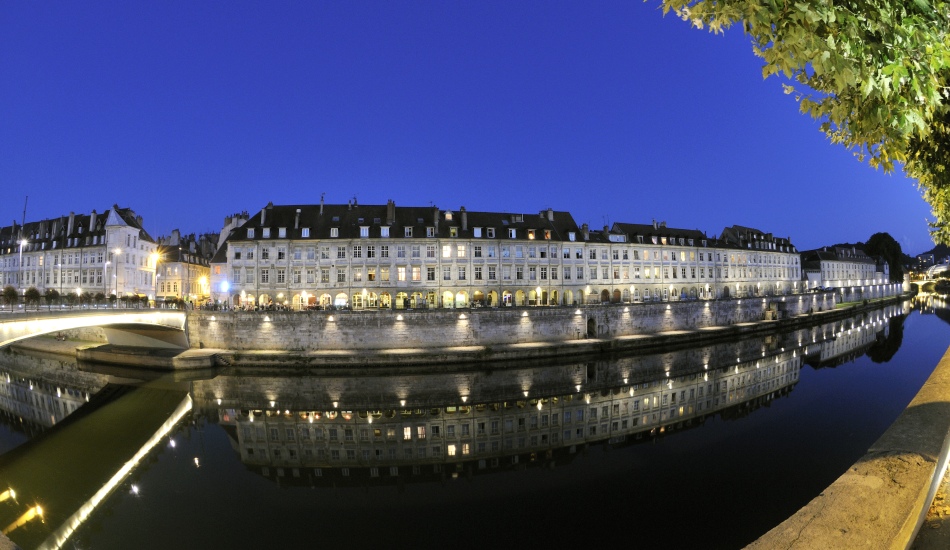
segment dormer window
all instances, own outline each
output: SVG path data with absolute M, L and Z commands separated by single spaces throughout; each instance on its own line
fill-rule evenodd
M 338 238 L 339 236 L 339 228 L 333 226 L 330 230 L 330 237 L 333 238 Z
M 495 233 L 494 228 L 486 228 L 486 234 L 487 238 L 495 238 Z
M 455 238 L 459 237 L 458 236 L 458 227 L 450 227 L 450 237 Z
M 688 242 L 689 246 L 694 246 L 694 241 L 693 239 L 689 239 Z
M 435 228 L 430 226 L 426 228 L 426 236 L 430 238 L 435 237 Z
M 655 236 L 654 236 L 650 239 L 652 239 L 652 243 L 655 245 L 658 244 L 658 238 Z
M 281 227 L 279 228 L 278 229 L 278 237 L 281 238 L 286 238 L 286 229 L 285 227 Z
M 262 228 L 262 238 L 270 238 L 270 228 L 266 227 L 264 228 Z
M 304 238 L 309 238 L 310 236 L 310 228 L 302 228 L 301 232 L 301 236 Z
M 360 237 L 363 238 L 368 238 L 369 236 L 369 226 L 361 226 L 360 229 Z
M 576 240 L 576 236 L 575 232 L 568 232 L 568 240 L 572 242 L 573 242 Z
M 529 229 L 527 233 L 529 241 L 530 240 L 534 240 L 535 238 L 535 230 L 531 229 Z
M 248 228 L 247 231 L 247 238 L 251 239 L 255 238 L 255 232 L 254 228 Z
M 412 236 L 412 227 L 405 227 L 404 230 L 404 236 L 407 238 L 411 238 Z
M 509 228 L 508 232 L 509 234 L 509 238 L 513 239 L 517 238 L 517 230 L 513 228 Z
M 473 237 L 477 238 L 481 238 L 482 236 L 482 228 L 478 227 L 474 227 L 476 228 L 473 228 Z
M 544 236 L 545 240 L 550 240 L 552 235 L 551 230 L 544 230 Z
M 381 226 L 380 231 L 381 229 L 381 237 L 384 238 L 388 238 L 390 235 L 390 227 L 388 226 Z
M 451 211 L 446 211 L 445 214 L 445 220 L 448 221 L 452 221 L 453 219 L 453 215 Z

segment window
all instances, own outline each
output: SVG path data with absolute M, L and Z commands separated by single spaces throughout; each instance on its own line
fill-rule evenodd
M 361 226 L 360 229 L 360 236 L 361 238 L 365 238 L 369 237 L 369 227 L 367 226 Z
M 466 267 L 464 266 L 459 266 L 458 269 L 458 279 L 461 280 L 466 280 Z
M 381 245 L 380 248 L 380 257 L 388 259 L 390 257 L 389 254 L 389 245 Z
M 482 267 L 480 266 L 475 266 L 474 269 L 474 279 L 477 280 L 481 280 L 483 279 L 482 274 Z
M 285 227 L 281 227 L 279 228 L 278 229 L 278 237 L 281 238 L 286 238 L 286 229 Z
M 443 266 L 442 271 L 442 279 L 447 281 L 451 279 L 451 267 L 449 266 Z
M 255 238 L 255 232 L 254 228 L 248 228 L 247 231 L 247 238 L 251 239 Z
M 268 260 L 269 258 L 269 248 L 265 247 L 261 249 L 261 259 L 264 260 Z
M 338 247 L 337 248 L 337 259 L 345 259 L 346 257 L 346 247 L 344 246 L 340 246 Z
M 352 250 L 353 258 L 362 258 L 362 245 L 354 245 Z
M 459 237 L 458 236 L 458 227 L 450 227 L 450 237 L 455 238 Z
M 389 238 L 390 236 L 390 228 L 387 226 L 382 226 L 381 228 L 380 226 L 381 235 L 379 235 L 383 238 Z
M 474 229 L 473 227 L 473 236 L 476 238 L 481 238 L 482 234 L 481 233 L 481 229 L 483 229 L 479 227 L 475 227 Z
M 329 268 L 322 268 L 320 269 L 321 275 L 321 283 L 329 283 L 330 281 L 330 272 Z
M 339 237 L 339 228 L 334 227 L 330 229 L 330 236 L 331 238 L 335 238 Z
M 277 258 L 278 260 L 282 260 L 286 259 L 286 248 L 284 247 L 278 247 L 277 252 Z
M 286 269 L 282 268 L 278 268 L 276 271 L 277 277 L 277 282 L 278 284 L 282 284 L 286 282 Z
M 508 232 L 509 236 L 510 239 L 514 239 L 517 238 L 517 230 L 513 228 L 509 228 Z
M 263 283 L 269 283 L 269 269 L 261 269 L 260 272 L 260 282 Z
M 301 236 L 304 238 L 309 238 L 310 236 L 310 228 L 302 228 L 301 232 Z
M 411 245 L 410 251 L 412 259 L 413 258 L 420 258 L 420 253 L 421 249 L 420 245 Z
M 427 275 L 426 280 L 429 281 L 435 281 L 435 267 L 427 267 Z
M 408 238 L 411 238 L 412 236 L 412 227 L 405 227 L 404 230 L 404 236 Z
M 270 238 L 270 228 L 264 227 L 266 228 L 262 228 L 262 238 Z
M 320 258 L 321 260 L 325 260 L 330 258 L 330 247 L 325 245 L 320 247 Z
M 344 268 L 337 268 L 336 273 L 337 271 L 337 282 L 346 282 L 346 269 Z
M 406 246 L 404 245 L 397 245 L 396 250 L 396 254 L 397 258 L 405 258 L 406 256 Z
M 426 258 L 427 258 L 431 259 L 436 257 L 436 246 L 434 245 L 426 245 Z

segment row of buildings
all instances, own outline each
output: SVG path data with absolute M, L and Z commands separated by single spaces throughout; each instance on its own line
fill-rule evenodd
M 236 307 L 389 309 L 409 308 L 534 306 L 714 299 L 792 294 L 833 287 L 866 298 L 900 291 L 890 283 L 887 264 L 852 246 L 800 253 L 789 239 L 748 227 L 732 226 L 711 237 L 698 230 L 670 228 L 665 222 L 612 224 L 598 230 L 577 224 L 569 212 L 547 209 L 534 214 L 443 210 L 436 207 L 402 207 L 390 200 L 384 205 L 359 205 L 355 200 L 346 204 L 268 205 L 252 216 L 244 212 L 227 217 L 220 234 L 152 237 L 132 210 L 115 206 L 104 211 L 0 227 L 0 282 L 22 294 L 30 287 L 68 292 L 144 297 L 161 302 L 171 298 Z

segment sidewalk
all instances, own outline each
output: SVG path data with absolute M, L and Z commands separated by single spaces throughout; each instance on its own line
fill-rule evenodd
M 911 547 L 914 550 L 945 550 L 950 548 L 950 475 L 945 473 L 940 487 L 935 497 L 926 519 Z

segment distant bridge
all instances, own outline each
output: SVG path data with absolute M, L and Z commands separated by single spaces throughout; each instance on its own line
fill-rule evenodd
M 42 312 L 0 313 L 0 348 L 21 340 L 44 334 L 52 334 L 79 328 L 92 327 L 101 327 L 110 344 L 118 345 L 172 348 L 188 348 L 188 341 L 185 333 L 186 317 L 184 312 L 173 310 L 142 310 L 89 309 Z

